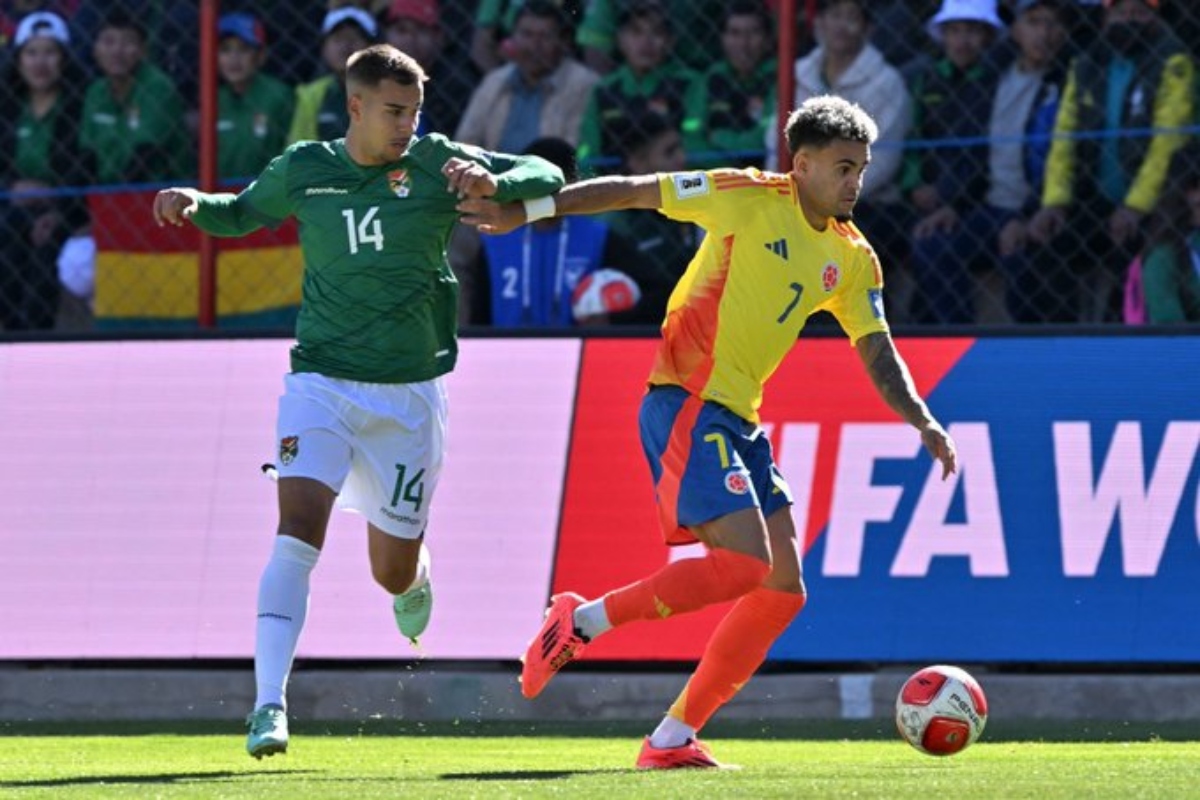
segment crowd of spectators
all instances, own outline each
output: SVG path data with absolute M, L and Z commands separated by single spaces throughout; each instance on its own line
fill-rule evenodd
M 799 18 L 794 104 L 821 93 L 836 93 L 862 105 L 881 127 L 855 218 L 884 263 L 890 318 L 898 323 L 1200 321 L 1200 183 L 1194 144 L 1200 93 L 1193 42 L 1200 41 L 1200 8 L 1167 0 L 817 0 L 811 26 Z M 218 26 L 218 172 L 230 187 L 251 178 L 291 141 L 339 138 L 347 127 L 343 73 L 349 53 L 383 40 L 413 55 L 429 73 L 421 128 L 492 150 L 569 154 L 583 174 L 727 167 L 779 168 L 776 100 L 778 1 L 752 0 L 224 0 Z M 51 328 L 64 295 L 87 295 L 87 281 L 70 281 L 63 265 L 86 250 L 89 222 L 85 199 L 63 187 L 140 185 L 194 177 L 198 118 L 198 10 L 194 0 L 0 0 L 0 40 L 6 44 L 0 122 L 4 196 L 0 208 L 0 331 Z M 551 270 L 576 281 L 590 270 L 614 267 L 634 278 L 641 290 L 637 307 L 608 316 L 610 324 L 656 324 L 700 233 L 652 214 L 622 213 L 585 233 L 595 245 L 586 269 Z M 454 264 L 476 291 L 463 309 L 470 324 L 573 325 L 562 285 L 547 294 L 550 311 L 510 306 L 490 294 L 508 287 L 504 246 L 476 244 Z M 585 240 L 546 224 L 535 232 L 553 262 L 556 240 Z

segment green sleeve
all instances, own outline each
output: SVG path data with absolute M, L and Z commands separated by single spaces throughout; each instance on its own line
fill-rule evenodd
M 199 200 L 199 207 L 191 219 L 195 225 L 210 234 L 223 237 L 235 237 L 245 235 L 266 226 L 274 227 L 293 214 L 292 204 L 287 192 L 286 174 L 291 150 L 272 160 L 256 180 L 235 196 L 228 193 L 213 194 L 201 193 Z
M 900 187 L 906 195 L 924 183 L 923 172 L 923 159 L 926 151 L 919 148 L 909 148 L 905 147 L 900 174 Z M 924 76 L 918 76 L 914 81 L 910 90 L 912 115 L 909 129 L 916 138 L 923 138 L 923 106 L 921 100 L 924 87 Z
M 565 184 L 562 172 L 557 166 L 540 157 L 508 154 L 489 151 L 474 145 L 451 141 L 440 134 L 431 134 L 424 138 L 430 145 L 441 148 L 441 153 L 435 157 L 439 165 L 451 157 L 463 158 L 481 164 L 497 177 L 498 190 L 494 198 L 498 203 L 546 196 L 554 193 Z
M 715 143 L 710 140 L 710 132 L 707 128 L 708 75 L 703 73 L 691 73 L 684 97 L 684 115 L 681 128 L 685 152 L 699 154 L 712 149 Z
M 497 176 L 498 190 L 494 199 L 498 202 L 528 199 L 550 195 L 562 188 L 565 182 L 562 172 L 557 166 L 544 159 L 534 156 L 512 156 L 504 154 L 493 154 L 492 170 Z
M 597 91 L 603 82 L 597 84 L 591 89 L 585 110 L 581 120 L 577 157 L 581 163 L 596 158 L 606 155 L 618 156 L 618 153 L 606 154 L 600 152 L 601 144 L 601 130 L 597 100 Z
M 1187 317 L 1183 306 L 1179 281 L 1179 269 L 1173 248 L 1168 245 L 1159 245 L 1151 250 L 1144 258 L 1142 268 L 1143 289 L 1148 323 L 1178 323 L 1187 321 Z
M 500 22 L 501 10 L 501 4 L 500 0 L 480 0 L 476 12 L 474 21 L 476 26 L 485 28 L 498 26 Z

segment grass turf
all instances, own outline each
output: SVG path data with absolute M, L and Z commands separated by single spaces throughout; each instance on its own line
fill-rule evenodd
M 921 755 L 904 744 L 882 722 L 713 725 L 708 739 L 719 759 L 743 765 L 740 771 L 687 771 L 644 773 L 632 770 L 643 726 L 612 724 L 416 724 L 381 720 L 332 724 L 295 720 L 290 754 L 255 762 L 243 752 L 244 738 L 228 723 L 0 723 L 0 796 L 72 798 L 363 798 L 568 798 L 574 800 L 639 798 L 700 800 L 732 798 L 1037 798 L 1183 798 L 1200 796 L 1200 767 L 1194 726 L 1135 726 L 1116 724 L 990 726 L 983 740 L 959 756 L 941 759 Z

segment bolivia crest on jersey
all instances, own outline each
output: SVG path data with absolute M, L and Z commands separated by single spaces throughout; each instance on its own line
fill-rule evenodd
M 404 198 L 408 196 L 410 192 L 410 186 L 408 172 L 406 169 L 396 169 L 387 174 L 389 189 L 399 198 Z

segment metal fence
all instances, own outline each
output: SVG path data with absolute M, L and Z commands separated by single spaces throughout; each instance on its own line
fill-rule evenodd
M 1053 0 L 953 3 L 882 0 L 477 0 L 224 0 L 218 36 L 217 166 L 223 187 L 237 189 L 292 140 L 340 136 L 347 122 L 336 67 L 368 41 L 390 41 L 418 58 L 429 73 L 423 127 L 487 147 L 519 153 L 537 137 L 553 135 L 576 145 L 581 174 L 733 166 L 779 167 L 777 113 L 814 93 L 832 91 L 858 101 L 880 121 L 881 133 L 856 218 L 884 261 L 890 319 L 910 325 L 1169 322 L 1200 321 L 1200 168 L 1195 42 L 1200 42 L 1200 6 L 1184 2 Z M 0 158 L 5 166 L 0 206 L 0 330 L 149 331 L 198 328 L 199 282 L 196 232 L 154 229 L 149 200 L 161 186 L 196 182 L 200 117 L 200 4 L 194 0 L 9 0 L 0 4 L 4 81 L 0 82 Z M 301 265 L 293 228 L 219 244 L 216 269 L 217 327 L 288 330 L 299 302 Z M 538 125 L 520 124 L 508 114 L 519 79 L 544 80 Z M 611 234 L 645 253 L 644 239 L 662 232 L 614 219 Z M 777 54 L 779 10 L 794 7 L 796 53 Z M 676 278 L 695 240 L 685 237 L 663 274 Z M 777 103 L 778 62 L 794 81 L 796 95 Z

